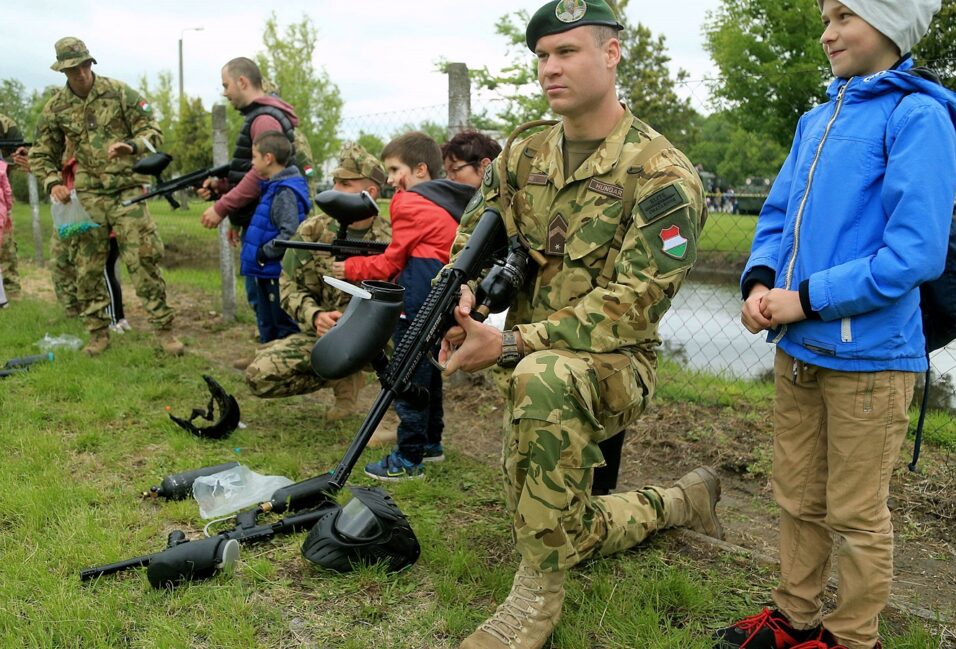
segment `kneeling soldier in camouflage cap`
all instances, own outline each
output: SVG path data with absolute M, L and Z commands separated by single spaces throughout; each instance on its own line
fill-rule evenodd
M 66 74 L 67 84 L 53 94 L 44 107 L 38 123 L 36 139 L 29 155 L 29 164 L 47 192 L 58 202 L 70 202 L 70 192 L 63 183 L 61 168 L 65 148 L 72 145 L 77 164 L 74 186 L 82 206 L 98 226 L 77 235 L 77 299 L 85 325 L 92 337 L 85 350 L 90 356 L 103 352 L 109 345 L 107 308 L 110 302 L 102 276 L 109 250 L 110 230 L 115 231 L 121 255 L 152 325 L 158 333 L 163 350 L 172 355 L 183 354 L 183 346 L 171 333 L 174 313 L 166 301 L 166 285 L 159 266 L 165 248 L 145 202 L 125 207 L 121 203 L 142 193 L 141 186 L 149 179 L 132 174 L 132 167 L 136 156 L 153 151 L 162 143 L 163 137 L 147 102 L 133 89 L 121 82 L 92 73 L 93 58 L 82 40 L 66 36 L 55 43 L 56 61 L 50 68 Z
M 316 376 L 310 365 L 311 351 L 317 338 L 325 334 L 341 316 L 350 296 L 324 283 L 323 276 L 332 274 L 330 256 L 299 249 L 288 249 L 284 256 L 282 273 L 279 279 L 282 309 L 295 318 L 307 333 L 294 334 L 261 347 L 245 371 L 246 382 L 255 396 L 266 398 L 282 397 L 310 393 L 331 385 L 336 397 L 335 405 L 326 415 L 327 421 L 334 421 L 355 413 L 357 396 L 366 382 L 362 372 L 338 381 L 328 382 Z M 380 162 L 356 143 L 343 147 L 339 167 L 333 171 L 334 190 L 352 193 L 368 192 L 373 198 L 378 198 L 387 175 Z M 330 243 L 342 233 L 338 233 L 338 223 L 326 215 L 320 214 L 303 221 L 292 240 Z M 387 222 L 377 216 L 350 225 L 347 238 L 375 241 L 389 241 L 391 232 Z
M 560 618 L 568 570 L 589 557 L 612 554 L 635 546 L 657 530 L 682 525 L 719 538 L 721 530 L 715 509 L 720 490 L 716 473 L 709 467 L 697 468 L 668 488 L 649 486 L 629 492 L 594 497 L 589 493 L 594 469 L 605 463 L 598 444 L 622 431 L 638 417 L 652 397 L 656 381 L 658 323 L 697 257 L 697 242 L 706 217 L 702 185 L 693 165 L 683 154 L 617 100 L 615 81 L 621 54 L 618 20 L 604 1 L 563 0 L 546 4 L 532 18 L 527 29 L 528 46 L 537 54 L 539 82 L 560 123 L 506 148 L 485 174 L 480 197 L 462 219 L 453 254 L 461 250 L 486 207 L 495 208 L 532 257 L 530 276 L 513 300 L 504 333 L 469 318 L 474 294 L 464 285 L 456 321 L 443 342 L 440 358 L 449 372 L 479 370 L 494 364 L 512 369 L 505 413 L 503 463 L 507 506 L 513 518 L 513 535 L 521 559 L 511 592 L 495 613 L 461 644 L 462 649 L 543 648 Z

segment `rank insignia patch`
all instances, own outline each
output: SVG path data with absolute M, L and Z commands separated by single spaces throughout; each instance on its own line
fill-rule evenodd
M 688 241 L 686 238 L 682 237 L 678 226 L 674 225 L 663 229 L 658 233 L 662 241 L 662 249 L 665 254 L 676 259 L 683 259 L 687 253 Z
M 568 229 L 569 225 L 567 220 L 562 214 L 558 213 L 551 220 L 548 227 L 546 255 L 563 256 L 564 252 Z

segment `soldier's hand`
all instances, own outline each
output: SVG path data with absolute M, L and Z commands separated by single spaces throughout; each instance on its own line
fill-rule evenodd
M 60 203 L 69 203 L 71 200 L 71 192 L 63 185 L 56 185 L 51 188 L 51 195 L 53 199 Z
M 460 369 L 467 372 L 473 372 L 493 365 L 501 355 L 502 345 L 502 332 L 491 326 L 480 323 L 470 317 L 470 307 L 466 311 L 460 306 L 455 309 L 454 314 L 457 325 L 464 333 L 463 343 L 456 345 L 447 337 L 442 339 L 438 362 L 446 366 L 442 376 L 448 377 Z
M 761 303 L 762 299 L 771 289 L 760 283 L 755 283 L 751 290 L 741 309 L 741 321 L 745 328 L 752 333 L 757 333 L 763 330 L 770 328 L 771 324 L 769 318 L 764 315 L 761 310 Z
M 13 152 L 12 158 L 15 165 L 20 169 L 26 173 L 30 173 L 30 167 L 28 155 L 28 151 L 26 147 L 19 147 Z
M 335 278 L 340 279 L 345 279 L 345 261 L 335 261 L 332 265 L 332 274 Z
M 108 152 L 108 159 L 112 160 L 121 156 L 132 155 L 134 152 L 133 147 L 124 142 L 116 142 L 109 147 Z
M 327 333 L 342 315 L 341 311 L 333 311 L 329 312 L 321 312 L 317 313 L 314 319 L 315 330 L 318 337 L 320 337 Z
M 224 217 L 219 215 L 216 211 L 214 206 L 210 206 L 205 210 L 201 216 L 201 223 L 204 228 L 211 229 L 217 227 Z
M 471 309 L 473 308 L 476 300 L 474 295 L 468 285 L 464 284 L 460 288 L 460 297 L 457 309 L 462 311 L 466 316 L 470 316 Z M 449 328 L 444 337 L 443 343 L 447 340 L 453 348 L 461 345 L 465 338 L 465 330 L 461 327 L 456 325 Z

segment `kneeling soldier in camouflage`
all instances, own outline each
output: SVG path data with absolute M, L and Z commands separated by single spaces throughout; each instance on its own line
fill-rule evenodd
M 462 649 L 543 648 L 561 616 L 567 570 L 589 557 L 615 553 L 635 546 L 656 531 L 681 525 L 718 538 L 722 533 L 715 509 L 721 491 L 716 473 L 706 466 L 693 470 L 669 488 L 650 486 L 632 492 L 592 497 L 590 491 L 594 468 L 605 464 L 598 443 L 622 431 L 641 414 L 652 396 L 656 381 L 658 324 L 696 258 L 697 242 L 706 217 L 702 184 L 690 160 L 616 100 L 615 77 L 622 50 L 617 35 L 621 26 L 604 0 L 551 1 L 536 12 L 527 27 L 527 44 L 537 54 L 539 80 L 552 110 L 563 118 L 558 124 L 506 148 L 485 174 L 480 194 L 462 220 L 453 254 L 461 249 L 486 206 L 499 210 L 513 241 L 520 241 L 532 258 L 528 277 L 513 300 L 504 333 L 469 318 L 474 293 L 465 285 L 454 326 L 443 341 L 440 359 L 448 372 L 478 370 L 496 363 L 514 369 L 509 384 L 503 452 L 506 503 L 513 518 L 513 535 L 521 559 L 511 592 L 495 613 L 461 644 Z
M 265 398 L 283 397 L 310 393 L 331 386 L 335 394 L 335 404 L 326 415 L 326 421 L 334 421 L 354 414 L 358 395 L 365 382 L 364 374 L 360 372 L 341 380 L 329 382 L 319 378 L 311 368 L 310 355 L 317 338 L 327 332 L 341 316 L 350 296 L 325 284 L 322 276 L 331 274 L 331 256 L 292 248 L 285 253 L 280 281 L 281 307 L 298 321 L 306 333 L 294 334 L 261 347 L 245 371 L 246 382 L 254 395 Z M 339 167 L 333 171 L 334 190 L 353 193 L 366 191 L 374 198 L 378 198 L 387 175 L 380 162 L 357 144 L 345 146 L 341 153 Z M 377 216 L 352 224 L 348 233 L 338 233 L 338 223 L 326 215 L 320 214 L 303 221 L 293 239 L 314 242 L 331 243 L 337 236 L 374 241 L 389 241 L 390 229 L 387 222 Z

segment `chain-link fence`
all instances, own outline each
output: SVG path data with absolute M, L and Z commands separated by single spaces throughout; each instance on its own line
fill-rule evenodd
M 713 191 L 708 194 L 711 211 L 704 233 L 698 262 L 661 323 L 663 346 L 660 389 L 675 397 L 713 404 L 733 404 L 740 396 L 753 397 L 770 393 L 774 348 L 764 336 L 748 333 L 739 320 L 741 300 L 737 282 L 747 257 L 760 205 L 768 187 L 762 179 L 752 185 L 752 191 L 725 192 Z M 413 128 L 439 134 L 449 122 L 450 108 L 447 103 L 401 111 L 344 116 L 341 137 L 352 140 L 363 138 L 385 144 L 394 136 Z M 930 434 L 947 428 L 949 438 L 955 435 L 953 413 L 956 406 L 956 343 L 931 355 L 931 376 L 927 430 Z M 702 113 L 708 113 L 707 80 L 682 82 L 677 92 Z M 495 102 L 472 96 L 472 113 L 495 114 Z M 913 403 L 918 408 L 922 394 L 922 379 Z M 507 133 L 489 133 L 503 143 Z M 325 163 L 330 170 L 335 162 L 330 160 Z

